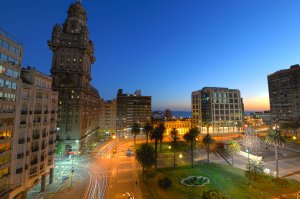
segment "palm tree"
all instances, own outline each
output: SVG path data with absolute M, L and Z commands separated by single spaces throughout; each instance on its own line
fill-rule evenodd
M 146 135 L 146 143 L 148 143 L 148 139 L 150 134 L 153 129 L 152 125 L 150 123 L 146 123 L 144 127 L 144 132 Z
M 238 134 L 239 132 L 240 134 L 240 129 L 242 126 L 242 122 L 241 121 L 237 121 Z
M 209 163 L 209 154 L 210 150 L 209 148 L 210 144 L 214 143 L 214 141 L 215 141 L 209 133 L 208 133 L 203 137 L 202 142 L 202 143 L 206 145 L 207 147 L 207 163 Z
M 276 128 L 277 129 L 269 129 L 269 130 L 265 137 L 265 141 L 269 144 L 273 145 L 275 148 L 275 160 L 276 174 L 276 178 L 280 177 L 279 176 L 278 159 L 279 146 L 283 146 L 287 141 L 287 140 L 283 135 L 282 137 L 281 132 L 280 130 Z
M 174 155 L 173 160 L 174 158 L 174 167 L 176 166 L 176 162 L 175 162 L 176 160 L 175 151 L 177 147 L 178 143 L 178 132 L 176 128 L 173 128 L 170 133 L 171 135 L 172 140 L 172 144 Z
M 187 146 L 190 142 L 191 159 L 192 168 L 194 167 L 193 158 L 194 160 L 193 155 L 194 157 L 193 152 L 193 151 L 196 140 L 196 139 L 199 134 L 200 133 L 198 128 L 197 127 L 193 127 L 195 128 L 190 129 L 188 133 L 184 134 L 183 138 L 184 138 L 187 143 Z
M 241 148 L 240 144 L 235 140 L 230 140 L 227 144 L 225 148 L 231 156 L 232 158 L 232 165 L 231 163 L 232 167 L 234 163 L 234 155 L 240 152 Z
M 201 125 L 203 126 L 201 127 L 206 127 L 207 131 L 207 133 L 209 133 L 209 129 L 211 125 L 211 123 L 209 122 L 202 121 Z
M 155 127 L 157 128 L 154 128 L 151 132 L 150 138 L 153 139 L 154 139 L 155 143 L 155 160 L 156 158 L 155 164 L 155 168 L 157 168 L 157 159 L 158 157 L 157 152 L 157 148 L 158 140 L 162 140 L 163 136 L 161 130 L 160 131 L 159 127 Z
M 140 125 L 138 123 L 134 123 L 132 127 L 131 132 L 134 136 L 134 146 L 136 143 L 136 137 L 140 132 Z
M 143 169 L 143 175 L 146 167 L 147 175 L 148 177 L 148 170 L 152 167 L 156 160 L 155 159 L 155 151 L 152 145 L 151 145 L 147 143 L 143 143 L 143 144 L 139 146 L 139 147 L 136 151 L 136 160 L 142 165 Z
M 157 126 L 158 130 L 158 132 L 159 130 L 161 135 L 162 135 L 160 138 L 160 152 L 162 152 L 162 142 L 164 133 L 166 128 L 165 129 L 164 123 L 160 123 L 158 127 Z

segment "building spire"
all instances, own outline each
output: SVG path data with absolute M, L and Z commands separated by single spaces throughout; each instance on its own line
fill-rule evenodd
M 82 4 L 82 0 L 78 0 L 76 1 Z

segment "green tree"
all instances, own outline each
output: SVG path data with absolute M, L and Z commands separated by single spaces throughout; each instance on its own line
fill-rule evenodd
M 184 139 L 187 143 L 188 146 L 190 146 L 191 158 L 192 169 L 194 166 L 194 153 L 193 155 L 194 148 L 196 141 L 196 139 L 199 134 L 200 133 L 198 128 L 197 127 L 193 127 L 195 128 L 190 129 L 188 133 L 184 134 L 183 139 L 184 137 Z
M 150 134 L 151 134 L 151 132 L 153 129 L 152 125 L 150 123 L 146 123 L 144 127 L 144 132 L 146 136 L 146 143 L 148 143 L 148 139 Z
M 138 123 L 134 123 L 132 127 L 131 132 L 134 136 L 134 146 L 136 143 L 136 137 L 140 132 L 140 125 Z
M 64 146 L 62 142 L 59 142 L 56 147 L 56 150 L 55 151 L 57 155 L 62 155 L 63 150 Z
M 240 144 L 235 140 L 230 140 L 225 147 L 226 151 L 231 155 L 232 159 L 232 164 L 231 164 L 233 167 L 234 163 L 234 156 L 238 153 L 240 152 L 241 148 Z
M 263 171 L 264 169 L 263 165 L 261 161 L 250 160 L 248 164 L 247 162 L 246 168 L 247 168 L 245 172 L 245 174 L 248 178 L 249 180 L 249 184 L 250 182 L 251 181 L 256 182 L 257 178 L 262 175 L 263 175 Z
M 151 132 L 150 138 L 153 139 L 154 139 L 155 145 L 155 160 L 156 158 L 155 164 L 155 168 L 157 168 L 157 160 L 158 156 L 157 151 L 158 140 L 162 140 L 163 136 L 162 131 L 158 128 L 160 127 L 155 127 L 157 128 L 154 128 Z
M 175 154 L 176 150 L 178 147 L 178 132 L 176 128 L 173 128 L 170 133 L 172 140 L 171 144 L 173 149 L 174 157 L 173 155 L 174 163 L 174 168 L 176 165 L 176 158 Z
M 214 143 L 214 141 L 215 141 L 209 133 L 208 133 L 203 137 L 202 142 L 203 144 L 207 146 L 207 163 L 209 163 L 209 158 L 210 148 L 210 144 Z
M 164 123 L 160 123 L 158 127 L 158 131 L 160 131 L 160 133 L 162 136 L 160 138 L 160 152 L 162 152 L 162 142 L 164 133 L 166 129 L 164 125 Z
M 287 141 L 286 137 L 285 137 L 282 135 L 280 130 L 276 128 L 277 129 L 269 129 L 269 130 L 265 137 L 265 141 L 269 144 L 273 145 L 275 149 L 275 162 L 276 174 L 276 178 L 280 177 L 279 176 L 278 159 L 279 147 L 284 145 Z
M 143 175 L 145 172 L 145 168 L 148 177 L 148 170 L 153 166 L 156 161 L 155 156 L 155 151 L 153 146 L 147 143 L 144 143 L 138 147 L 136 151 L 136 156 L 135 156 L 137 161 L 142 165 L 143 169 Z

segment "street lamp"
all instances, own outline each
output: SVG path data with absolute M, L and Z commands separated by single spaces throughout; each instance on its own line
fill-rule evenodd
M 181 153 L 179 155 L 180 163 L 181 165 L 181 160 L 183 157 Z
M 171 146 L 168 146 L 169 149 L 171 149 Z

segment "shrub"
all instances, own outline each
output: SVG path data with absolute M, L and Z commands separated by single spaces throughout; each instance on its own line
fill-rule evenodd
M 202 195 L 202 199 L 225 199 L 224 195 L 223 197 L 222 194 L 215 190 L 207 190 L 209 191 L 204 191 Z
M 159 186 L 163 189 L 169 189 L 167 188 L 171 187 L 172 183 L 170 179 L 168 177 L 164 177 L 164 178 L 158 180 L 158 182 Z

